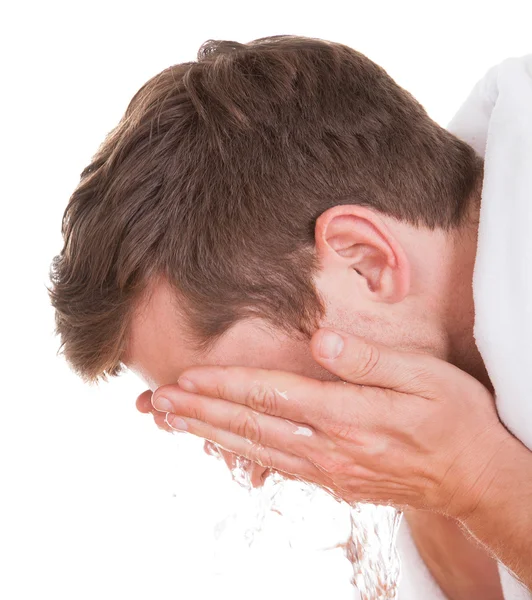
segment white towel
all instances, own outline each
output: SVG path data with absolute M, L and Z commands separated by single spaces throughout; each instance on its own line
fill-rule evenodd
M 497 409 L 502 423 L 532 451 L 532 62 L 532 55 L 519 58 L 511 58 L 489 70 L 484 78 L 479 81 L 448 127 L 451 132 L 471 145 L 485 160 L 478 244 L 473 285 L 475 308 L 475 338 L 495 389 Z M 439 600 L 442 595 L 416 550 L 405 523 L 397 541 L 404 566 L 403 580 L 400 587 L 400 600 Z M 531 600 L 532 595 L 499 564 L 505 600 Z
M 475 338 L 495 389 L 497 409 L 502 423 L 532 451 L 532 154 L 532 54 L 519 58 L 511 58 L 492 68 L 476 86 L 448 127 L 450 131 L 471 145 L 485 160 L 485 171 L 482 195 L 478 245 L 474 276 Z M 500 570 L 505 600 L 529 600 L 532 596 L 502 566 Z

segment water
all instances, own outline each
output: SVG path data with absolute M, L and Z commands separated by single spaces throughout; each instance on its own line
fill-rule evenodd
M 358 591 L 362 600 L 396 600 L 398 596 L 398 582 L 400 574 L 400 562 L 396 547 L 396 537 L 402 514 L 391 507 L 360 503 L 350 506 L 322 488 L 300 481 L 287 480 L 278 473 L 271 472 L 261 488 L 253 488 L 249 472 L 252 462 L 244 458 L 238 458 L 231 473 L 234 481 L 249 492 L 254 510 L 253 516 L 244 533 L 245 540 L 250 547 L 262 530 L 266 519 L 272 512 L 283 518 L 283 531 L 288 532 L 288 544 L 292 547 L 289 532 L 295 522 L 309 516 L 311 509 L 320 512 L 327 511 L 327 515 L 337 512 L 348 516 L 347 539 L 320 549 L 324 551 L 341 548 L 352 567 L 351 583 Z M 227 532 L 230 519 L 225 519 L 215 527 L 214 535 L 217 540 Z M 216 447 L 210 447 L 210 454 L 219 457 Z M 313 527 L 307 527 L 304 531 L 311 536 Z M 238 519 L 238 515 L 232 515 L 233 522 Z M 307 545 L 313 541 L 308 539 L 303 542 Z M 330 503 L 331 496 L 337 509 Z
M 396 600 L 398 596 L 398 584 L 400 573 L 400 561 L 395 542 L 402 515 L 392 507 L 367 504 L 357 504 L 351 507 L 351 534 L 345 546 L 346 556 L 353 566 L 353 576 L 352 583 L 359 591 L 363 600 Z

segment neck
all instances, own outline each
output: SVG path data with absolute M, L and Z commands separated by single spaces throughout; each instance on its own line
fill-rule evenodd
M 489 389 L 494 391 L 486 368 L 476 345 L 473 332 L 475 316 L 473 297 L 473 275 L 477 249 L 479 214 L 479 203 L 475 201 L 472 205 L 472 212 L 465 225 L 456 230 L 450 237 L 449 250 L 450 259 L 448 271 L 451 275 L 448 281 L 447 292 L 444 296 L 447 300 L 444 311 L 445 316 L 444 325 L 448 338 L 448 351 L 447 360 L 462 370 L 473 376 Z
M 486 367 L 474 340 L 473 335 L 471 331 L 471 335 L 458 341 L 453 348 L 453 352 L 449 356 L 448 361 L 475 378 L 479 381 L 493 394 L 494 389 L 488 374 Z

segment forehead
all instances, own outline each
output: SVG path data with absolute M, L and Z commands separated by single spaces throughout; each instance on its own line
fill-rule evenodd
M 283 332 L 276 330 L 260 319 L 249 319 L 236 323 L 215 343 L 211 350 L 203 354 L 195 351 L 191 333 L 186 326 L 186 320 L 177 308 L 175 292 L 163 283 L 152 284 L 147 296 L 139 302 L 132 319 L 129 335 L 127 355 L 123 363 L 144 380 L 152 390 L 162 385 L 175 382 L 186 368 L 199 365 L 234 365 L 272 369 L 281 369 L 311 376 L 320 376 L 324 370 L 312 359 L 308 342 L 293 338 Z

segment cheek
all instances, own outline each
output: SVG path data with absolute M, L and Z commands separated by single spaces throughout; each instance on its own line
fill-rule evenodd
M 276 357 L 275 365 L 269 368 L 277 370 L 286 371 L 306 377 L 323 381 L 335 381 L 339 379 L 337 376 L 329 372 L 321 365 L 314 360 L 310 348 L 310 341 L 306 342 L 296 343 L 292 342 L 292 347 L 283 352 Z
M 310 342 L 304 342 L 293 349 L 281 358 L 276 368 L 283 371 L 288 371 L 301 376 L 323 381 L 335 381 L 339 379 L 337 376 L 327 371 L 324 367 L 314 360 L 310 348 Z
M 342 379 L 334 374 L 328 371 L 323 367 L 314 361 L 313 364 L 309 365 L 308 372 L 304 373 L 305 376 L 314 379 L 322 381 L 338 381 Z

